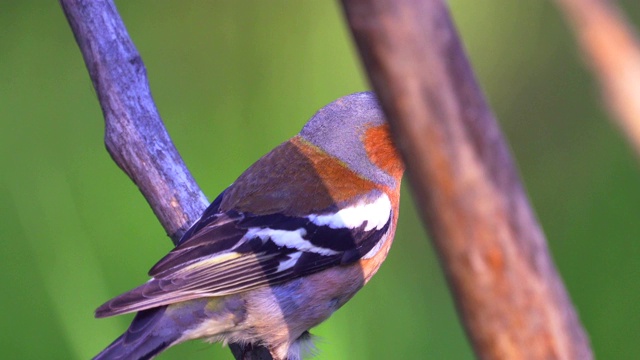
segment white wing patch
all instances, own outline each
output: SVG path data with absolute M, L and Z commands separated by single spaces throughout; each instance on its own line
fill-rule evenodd
M 360 227 L 366 220 L 367 224 L 364 230 L 369 231 L 375 228 L 378 230 L 384 227 L 388 221 L 391 215 L 391 205 L 390 200 L 386 194 L 382 193 L 382 195 L 372 203 L 361 203 L 357 205 L 345 208 L 340 210 L 336 213 L 327 215 L 312 215 L 306 216 L 310 221 L 319 226 L 328 226 L 333 229 L 340 228 L 348 228 L 352 229 Z
M 363 231 L 381 230 L 389 221 L 392 212 L 390 199 L 386 194 L 382 193 L 376 200 L 370 203 L 361 202 L 353 206 L 344 208 L 335 213 L 322 215 L 312 214 L 306 217 L 309 221 L 317 226 L 326 226 L 332 229 L 356 229 L 366 223 Z M 278 267 L 278 273 L 295 265 L 303 252 L 308 252 L 326 256 L 337 255 L 341 253 L 330 248 L 318 246 L 305 238 L 307 231 L 304 227 L 293 230 L 285 230 L 260 227 L 250 227 L 244 236 L 245 240 L 259 238 L 264 242 L 271 240 L 275 245 L 298 250 L 289 254 L 290 258 L 280 263 Z M 386 235 L 363 257 L 367 258 L 373 256 L 380 248 L 385 241 Z M 239 245 L 245 242 L 240 241 Z
M 256 228 L 249 228 L 244 237 L 250 239 L 258 237 L 262 240 L 265 241 L 269 239 L 279 246 L 298 249 L 300 251 L 307 252 L 311 252 L 323 255 L 335 255 L 339 253 L 333 250 L 316 246 L 309 241 L 303 238 L 307 232 L 303 227 L 293 231 L 264 228 L 254 227 Z
M 281 272 L 285 270 L 294 266 L 302 254 L 302 252 L 296 252 L 289 254 L 290 259 L 287 260 L 280 263 L 278 267 L 277 272 Z

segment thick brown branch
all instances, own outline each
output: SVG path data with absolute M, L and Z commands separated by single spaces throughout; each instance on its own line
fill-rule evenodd
M 634 147 L 638 155 L 640 155 L 640 46 L 635 33 L 613 1 L 593 0 L 556 0 L 557 4 L 569 21 L 577 37 L 586 61 L 600 83 L 605 99 L 610 110 L 624 134 Z
M 100 103 L 105 120 L 105 141 L 107 149 L 119 167 L 123 169 L 139 188 L 166 231 L 175 243 L 192 223 L 197 220 L 208 204 L 207 200 L 186 167 L 168 135 L 153 101 L 143 62 L 128 34 L 113 2 L 109 0 L 60 0 L 61 4 L 83 56 Z M 236 359 L 271 359 L 265 348 L 231 344 L 234 354 L 239 354 Z
M 404 157 L 417 203 L 432 237 L 456 300 L 458 309 L 477 356 L 484 359 L 592 359 L 588 340 L 550 256 L 543 233 L 529 204 L 506 143 L 475 79 L 445 4 L 440 0 L 343 0 L 345 12 L 370 79 L 390 120 L 397 143 Z

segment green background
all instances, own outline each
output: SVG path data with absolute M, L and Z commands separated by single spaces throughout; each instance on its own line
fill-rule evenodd
M 0 276 L 2 286 L 0 356 L 6 359 L 86 359 L 96 354 L 124 330 L 132 316 L 93 320 L 93 310 L 106 300 L 147 280 L 146 272 L 172 245 L 135 186 L 114 164 L 103 147 L 103 118 L 80 54 L 60 8 L 55 1 L 4 1 L 0 2 Z M 591 339 L 596 355 L 602 359 L 628 359 L 640 353 L 640 175 L 638 160 L 603 109 L 596 84 L 582 64 L 573 39 L 551 1 L 451 1 L 451 8 L 479 79 L 503 127 L 558 266 Z M 119 9 L 147 66 L 154 97 L 172 138 L 204 192 L 212 199 L 258 157 L 297 132 L 318 108 L 340 96 L 368 88 L 338 4 L 330 1 L 255 1 L 118 1 Z M 414 210 L 409 189 L 405 187 L 398 234 L 389 258 L 373 281 L 339 312 L 313 332 L 318 335 L 319 359 L 468 359 L 473 357 L 457 318 L 442 273 Z M 232 359 L 229 350 L 194 341 L 168 350 L 160 359 Z M 623 2 L 631 19 L 640 24 L 640 5 L 634 0 Z

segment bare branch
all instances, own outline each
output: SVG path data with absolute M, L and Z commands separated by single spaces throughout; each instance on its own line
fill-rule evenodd
M 168 135 L 153 101 L 144 65 L 141 58 L 128 34 L 113 2 L 109 0 L 60 0 L 61 4 L 82 53 L 101 106 L 105 120 L 105 141 L 107 149 L 118 166 L 123 169 L 139 188 L 170 237 L 176 243 L 190 225 L 197 220 L 207 206 L 208 201 L 189 172 Z M 231 344 L 232 350 L 239 360 L 271 359 L 265 348 Z
M 563 12 L 573 29 L 580 45 L 586 61 L 600 83 L 607 104 L 623 133 L 634 147 L 638 155 L 640 155 L 640 46 L 634 30 L 617 7 L 614 1 L 592 0 L 556 0 L 557 5 Z
M 415 199 L 430 232 L 457 303 L 458 309 L 477 356 L 483 359 L 591 359 L 592 355 L 587 338 L 550 256 L 544 235 L 529 204 L 506 143 L 477 83 L 443 0 L 343 0 L 344 9 L 369 77 L 390 120 L 396 141 L 405 159 Z
M 144 65 L 112 1 L 61 0 L 61 4 L 82 53 L 101 106 L 105 120 L 105 142 L 107 149 L 118 166 L 123 169 L 139 188 L 170 237 L 176 242 L 185 231 L 201 214 L 208 204 L 206 198 L 187 169 L 166 131 L 153 101 Z

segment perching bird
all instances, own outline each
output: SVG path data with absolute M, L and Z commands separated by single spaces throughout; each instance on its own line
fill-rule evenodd
M 138 312 L 128 330 L 94 359 L 150 359 L 169 347 L 193 339 L 204 339 L 212 342 L 256 344 L 265 346 L 276 360 L 298 360 L 310 345 L 309 329 L 325 320 L 352 297 L 376 272 L 386 257 L 394 236 L 398 215 L 400 184 L 404 168 L 391 138 L 388 125 L 373 92 L 362 92 L 343 97 L 319 110 L 297 135 L 277 147 L 256 162 L 214 200 L 201 217 L 185 234 L 176 247 L 150 270 L 151 281 L 109 301 L 96 310 L 96 318 Z

